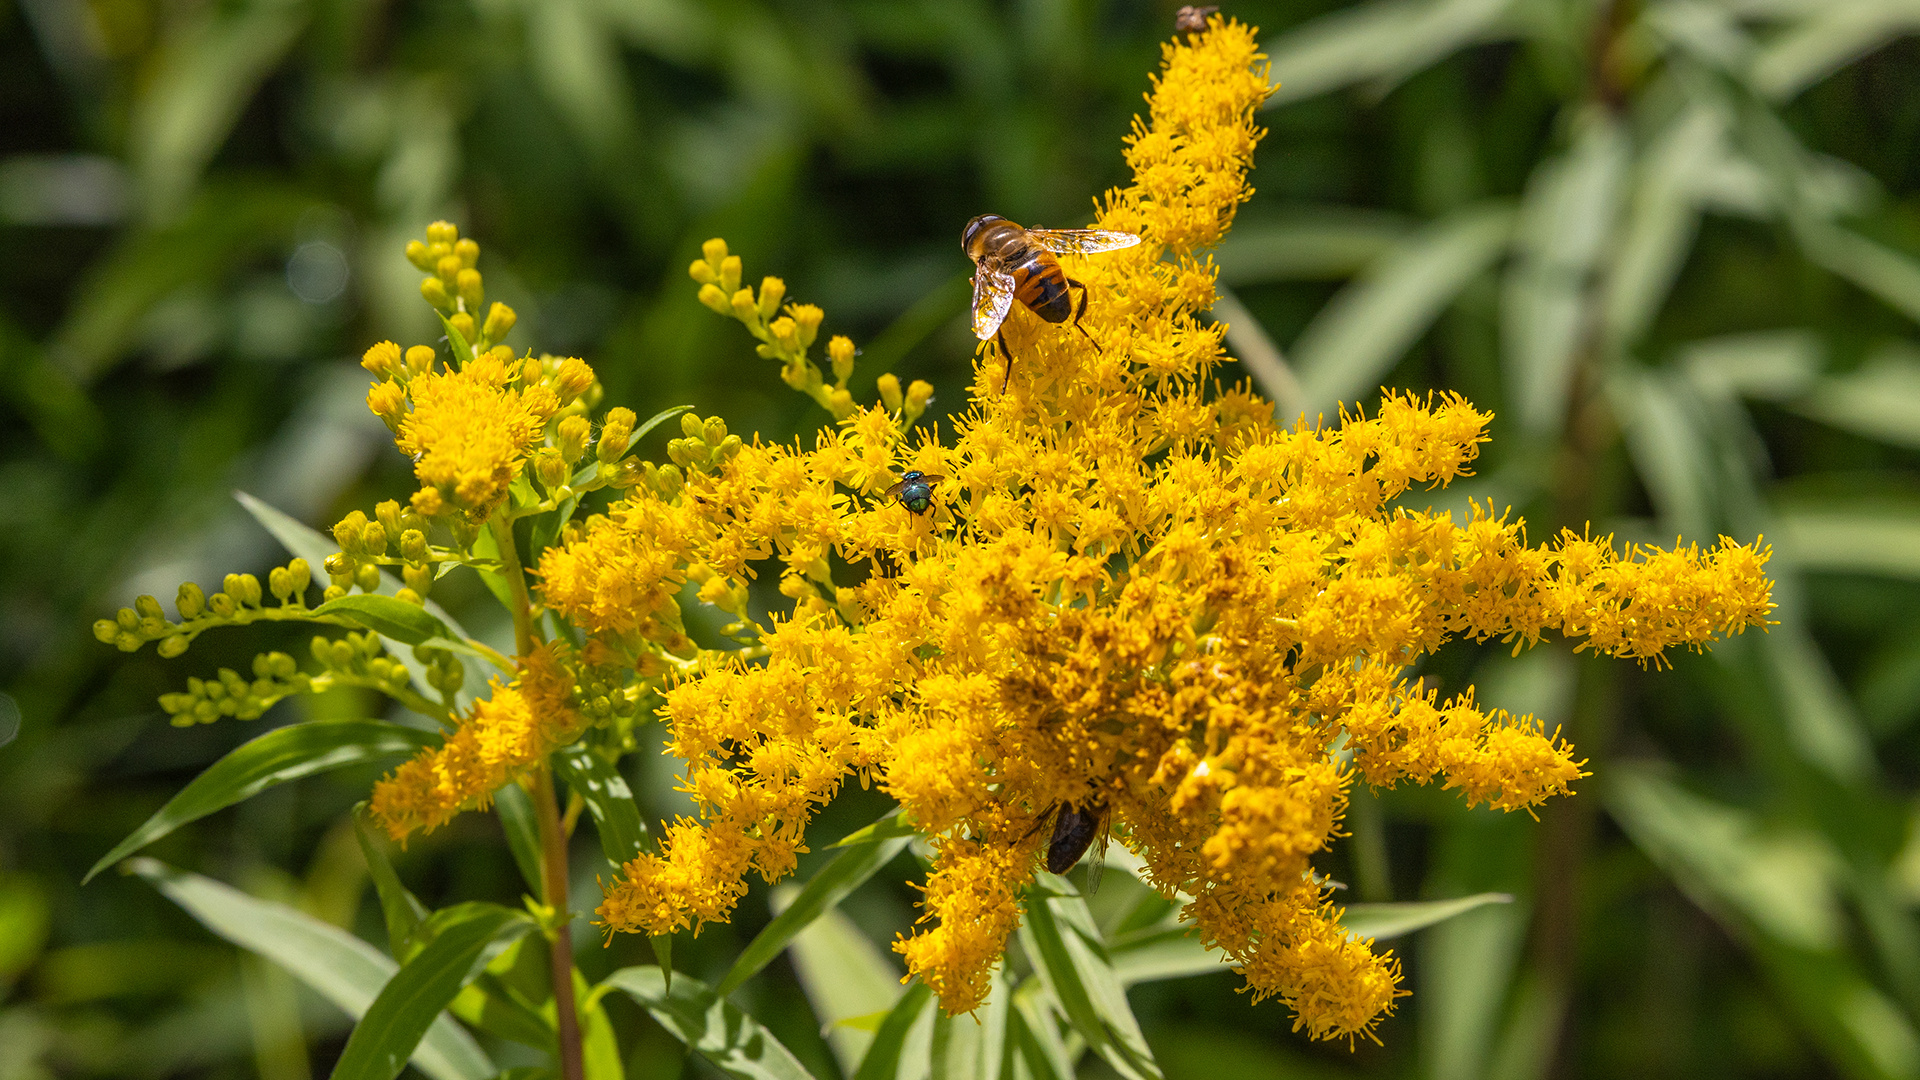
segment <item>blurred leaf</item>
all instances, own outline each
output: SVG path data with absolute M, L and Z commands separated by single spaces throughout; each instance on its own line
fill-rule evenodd
M 536 812 L 528 792 L 516 781 L 504 785 L 494 793 L 495 812 L 503 827 L 514 860 L 530 893 L 535 896 L 543 895 L 542 860 Z
M 1072 1080 L 1077 1074 L 1073 1058 L 1060 1038 L 1049 1011 L 1045 983 L 1035 975 L 1023 981 L 1013 994 L 1013 1007 L 1009 1015 L 1010 1042 L 1019 1055 L 1021 1062 L 1034 1077 L 1044 1080 Z
M 1773 690 L 1772 703 L 1780 712 L 1791 745 L 1805 761 L 1845 784 L 1860 783 L 1877 771 L 1872 746 L 1836 676 L 1803 624 L 1792 614 L 1788 587 L 1778 587 L 1776 593 L 1781 602 L 1780 623 L 1759 639 L 1760 654 L 1765 660 L 1765 678 Z
M 837 909 L 826 911 L 793 938 L 788 956 L 816 1017 L 822 1022 L 828 1043 L 844 1075 L 852 1076 L 869 1050 L 881 1018 L 888 1014 L 902 993 L 899 970 L 865 934 L 854 920 Z M 776 915 L 788 908 L 800 887 L 788 883 L 773 890 L 770 904 Z M 863 1027 L 849 1022 L 860 1017 L 873 1017 L 873 1025 Z
M 451 637 L 451 633 L 441 621 L 421 607 L 394 597 L 371 594 L 349 594 L 324 603 L 314 610 L 315 615 L 340 615 L 385 638 L 409 645 L 418 645 L 436 637 Z
M 1623 229 L 1611 258 L 1604 298 L 1606 327 L 1615 347 L 1630 347 L 1638 341 L 1666 300 L 1690 252 L 1699 223 L 1700 205 L 1713 173 L 1726 157 L 1727 115 L 1715 102 L 1698 102 L 1672 120 L 1653 140 L 1633 169 L 1630 197 L 1622 215 Z
M 514 939 L 535 929 L 527 915 L 489 903 L 463 903 L 435 913 L 420 929 L 432 929 L 434 937 L 389 979 L 353 1030 L 331 1074 L 343 1080 L 373 1077 L 389 1080 L 398 1075 L 426 1033 L 457 993 Z
M 1816 7 L 1771 40 L 1750 61 L 1747 78 L 1761 95 L 1777 100 L 1789 99 L 1848 64 L 1896 38 L 1908 35 L 1920 28 L 1920 10 L 1900 0 L 1849 0 Z
M 1609 387 L 1630 453 L 1658 513 L 1663 535 L 1673 535 L 1692 542 L 1709 542 L 1717 535 L 1714 496 L 1713 454 L 1685 380 L 1658 371 L 1620 372 Z
M 1905 579 L 1920 579 L 1920 511 L 1841 504 L 1833 506 L 1786 503 L 1778 509 L 1775 540 L 1781 562 L 1801 570 L 1840 573 L 1865 574 Z
M 1216 251 L 1220 282 L 1235 286 L 1287 280 L 1319 280 L 1344 278 L 1359 272 L 1384 255 L 1412 230 L 1404 218 L 1383 212 L 1336 206 L 1289 209 L 1282 215 L 1261 216 L 1243 212 Z
M 1820 222 L 1802 220 L 1797 230 L 1803 250 L 1810 259 L 1853 283 L 1911 319 L 1920 321 L 1920 264 L 1908 255 L 1850 230 Z
M 6 993 L 14 979 L 40 957 L 50 928 L 52 911 L 46 892 L 36 879 L 22 873 L 0 875 L 0 993 Z
M 825 912 L 832 909 L 905 848 L 910 837 L 881 837 L 876 829 L 871 840 L 849 844 L 843 841 L 839 853 L 817 872 L 785 908 L 746 946 L 714 993 L 723 997 L 730 994 L 780 954 L 794 937 Z M 868 828 L 873 828 L 897 817 L 896 811 Z
M 212 880 L 171 868 L 147 857 L 132 859 L 128 865 L 218 936 L 274 962 L 357 1020 L 364 1014 L 399 967 L 364 941 L 284 905 L 254 898 Z M 498 1071 L 468 1034 L 443 1015 L 432 1020 L 411 1056 L 416 1066 L 434 1080 L 486 1080 Z
M 703 983 L 683 974 L 675 978 L 670 993 L 660 969 L 649 966 L 618 969 L 601 982 L 595 991 L 594 1000 L 611 990 L 623 991 L 641 1005 L 667 1031 L 728 1075 L 745 1080 L 812 1080 L 812 1076 L 775 1036 L 759 1023 L 718 996 Z
M 21 725 L 21 715 L 16 701 L 9 695 L 0 692 L 0 748 L 3 748 L 18 736 Z
M 346 766 L 413 754 L 438 742 L 434 733 L 381 721 L 316 721 L 275 729 L 236 748 L 200 774 L 148 820 L 96 862 L 83 879 L 83 884 L 108 866 L 185 825 L 284 782 Z
M 1212 315 L 1216 321 L 1226 323 L 1226 343 L 1251 374 L 1257 389 L 1273 400 L 1276 419 L 1283 421 L 1299 416 L 1303 409 L 1303 391 L 1297 378 L 1279 349 L 1256 318 L 1225 285 L 1218 285 Z
M 1487 1075 L 1493 1040 L 1526 929 L 1528 913 L 1518 905 L 1481 903 L 1444 923 L 1422 937 L 1419 970 L 1420 984 L 1422 1053 L 1435 1080 L 1472 1080 Z
M 442 312 L 437 313 L 448 346 L 448 350 L 457 368 L 464 368 L 472 364 L 475 358 L 472 346 L 451 322 L 447 315 Z
M 1608 114 L 1594 110 L 1578 114 L 1573 142 L 1564 155 L 1540 163 L 1529 178 L 1514 236 L 1516 256 L 1503 281 L 1502 328 L 1509 389 L 1507 399 L 1528 431 L 1549 435 L 1557 432 L 1566 415 L 1576 361 L 1595 333 L 1588 301 L 1597 268 L 1620 212 L 1632 149 L 1623 127 Z
M 1839 860 L 1819 837 L 1799 829 L 1766 829 L 1747 812 L 1694 795 L 1653 768 L 1616 762 L 1606 793 L 1608 808 L 1641 850 L 1671 875 L 1692 900 L 1705 909 L 1797 947 L 1815 951 L 1829 950 L 1841 941 L 1842 922 L 1832 884 Z
M 1345 908 L 1340 922 L 1352 938 L 1388 940 L 1421 930 L 1490 904 L 1512 904 L 1513 896 L 1503 893 L 1480 893 L 1474 895 L 1447 900 L 1353 904 Z
M 140 180 L 150 218 L 165 221 L 178 211 L 201 171 L 225 139 L 256 90 L 299 35 L 308 18 L 307 5 L 299 0 L 249 0 L 243 3 L 205 8 L 187 22 L 161 50 L 143 92 L 136 99 L 129 130 L 129 153 Z
M 1308 415 L 1367 395 L 1470 281 L 1491 266 L 1504 250 L 1514 221 L 1511 210 L 1498 206 L 1478 206 L 1459 211 L 1425 228 L 1388 252 L 1328 303 L 1293 345 L 1293 363 L 1303 387 Z
M 1778 399 L 1798 395 L 1818 376 L 1825 354 L 1818 336 L 1806 330 L 1782 330 L 1725 336 L 1693 342 L 1683 348 L 1677 362 L 1692 383 L 1708 396 L 1750 396 L 1765 399 Z
M 1401 78 L 1438 60 L 1470 42 L 1491 37 L 1510 3 L 1506 0 L 1377 0 L 1327 15 L 1266 44 L 1277 88 L 1265 105 L 1269 108 L 1352 84 L 1385 77 Z
M 1062 878 L 1043 873 L 1029 891 L 1019 936 L 1023 949 L 1047 988 L 1081 1038 L 1123 1077 L 1157 1079 L 1162 1075 L 1142 1035 L 1086 904 Z
M 428 909 L 400 881 L 384 848 L 384 839 L 374 835 L 367 822 L 366 803 L 362 802 L 354 807 L 353 818 L 356 838 L 380 903 L 389 939 L 390 953 L 397 958 L 403 955 L 405 944 L 416 928 L 429 914 Z
M 915 979 L 876 1030 L 852 1080 L 893 1080 L 900 1075 L 902 1058 L 911 1032 L 932 999 L 931 988 Z
M 1845 430 L 1908 448 L 1920 448 L 1920 354 L 1906 346 L 1881 351 L 1855 372 L 1818 380 L 1793 407 L 1809 416 Z
M 552 758 L 555 773 L 582 799 L 594 819 L 604 855 L 615 874 L 640 853 L 648 838 L 648 832 L 627 782 L 617 769 L 583 743 L 575 743 L 556 752 Z

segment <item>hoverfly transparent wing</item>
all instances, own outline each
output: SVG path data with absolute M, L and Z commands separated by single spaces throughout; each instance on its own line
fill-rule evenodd
M 1107 851 L 1111 838 L 1111 818 L 1110 811 L 1102 811 L 1101 820 L 1090 849 L 1088 859 L 1085 896 L 1092 897 L 1097 891 L 1106 860 Z
M 1027 230 L 1027 237 L 1053 253 L 1085 255 L 1131 247 L 1141 242 L 1139 235 L 1115 230 L 1052 230 L 1035 228 Z
M 1016 287 L 1012 274 L 1002 271 L 979 268 L 974 276 L 974 289 L 972 305 L 972 326 L 977 338 L 983 341 L 992 339 L 1009 313 Z

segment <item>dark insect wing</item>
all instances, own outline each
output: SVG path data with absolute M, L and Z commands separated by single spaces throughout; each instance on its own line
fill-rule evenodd
M 883 497 L 894 497 L 910 482 L 903 479 L 893 484 L 882 493 Z
M 943 481 L 945 478 L 942 474 L 922 473 L 917 482 L 931 486 Z
M 978 339 L 984 341 L 992 339 L 1009 313 L 1017 289 L 1012 275 L 1003 271 L 991 270 L 981 267 L 974 276 L 974 290 L 972 304 L 972 328 Z
M 1032 241 L 1055 253 L 1085 255 L 1131 247 L 1141 242 L 1139 235 L 1115 230 L 1063 230 L 1029 229 L 1026 234 Z

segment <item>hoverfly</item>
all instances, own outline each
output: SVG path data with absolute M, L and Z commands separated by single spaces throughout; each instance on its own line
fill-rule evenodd
M 1010 374 L 1012 357 L 1000 332 L 1015 298 L 1047 322 L 1056 324 L 1069 321 L 1093 342 L 1079 322 L 1089 302 L 1086 285 L 1067 276 L 1054 253 L 1086 255 L 1129 247 L 1141 242 L 1139 235 L 1113 230 L 1069 230 L 1027 229 L 997 215 L 981 215 L 971 220 L 963 231 L 963 249 L 978 267 L 973 278 L 972 326 L 978 340 L 997 340 L 1007 364 L 1003 393 Z M 1081 293 L 1077 307 L 1072 302 L 1069 290 L 1078 287 Z
M 1070 871 L 1092 847 L 1093 853 L 1088 865 L 1086 895 L 1092 895 L 1097 889 L 1111 836 L 1109 808 L 1103 800 L 1078 804 L 1063 802 L 1059 804 L 1047 850 L 1046 865 L 1048 872 L 1063 875 Z
M 945 478 L 941 475 L 924 473 L 917 470 L 905 472 L 902 479 L 886 489 L 883 495 L 889 497 L 897 497 L 899 503 L 915 514 L 924 514 L 930 509 L 932 486 Z

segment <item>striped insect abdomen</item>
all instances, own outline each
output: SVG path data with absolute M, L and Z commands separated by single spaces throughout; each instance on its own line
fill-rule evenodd
M 1029 246 L 1013 272 L 1016 282 L 1015 299 L 1029 308 L 1046 321 L 1058 324 L 1066 321 L 1073 311 L 1064 270 L 1052 254 L 1035 246 Z

